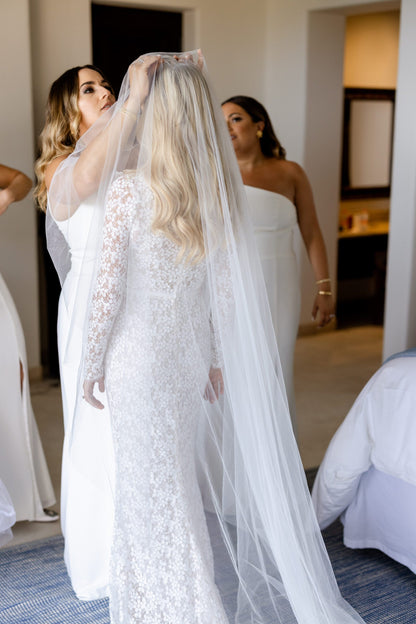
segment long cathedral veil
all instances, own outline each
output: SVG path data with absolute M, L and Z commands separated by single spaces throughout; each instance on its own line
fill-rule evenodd
M 104 208 L 125 183 L 137 191 L 137 210 L 129 223 L 130 233 L 146 227 L 140 207 L 141 188 L 150 188 L 162 209 L 164 195 L 175 189 L 177 179 L 184 171 L 190 181 L 189 196 L 184 198 L 203 237 L 193 256 L 189 247 L 181 259 L 175 231 L 193 241 L 194 233 L 187 232 L 187 217 L 180 210 L 174 213 L 175 226 L 155 231 L 155 236 L 170 238 L 176 250 L 174 262 L 183 268 L 184 287 L 181 293 L 188 305 L 181 304 L 179 322 L 189 328 L 187 344 L 177 343 L 177 352 L 166 352 L 177 364 L 176 384 L 164 388 L 169 394 L 192 382 L 199 398 L 196 408 L 195 464 L 205 508 L 218 525 L 236 582 L 237 590 L 229 620 L 238 624 L 339 624 L 362 623 L 362 619 L 341 597 L 314 513 L 291 424 L 279 358 L 243 185 L 228 132 L 201 59 L 194 52 L 181 55 L 162 54 L 149 73 L 150 89 L 141 100 L 140 111 L 135 117 L 126 105 L 129 97 L 128 75 L 123 83 L 118 102 L 82 139 L 75 152 L 57 172 L 50 194 L 49 212 L 56 220 L 62 213 L 68 228 L 81 200 L 79 188 L 73 182 L 72 172 L 83 153 L 100 133 L 105 133 L 106 159 L 94 197 L 85 264 L 96 263 L 98 272 L 102 231 L 111 227 Z M 157 284 L 136 291 L 131 248 L 127 248 L 117 315 L 109 324 L 107 340 L 111 339 L 112 324 L 122 315 L 134 314 L 139 305 L 144 316 L 152 313 L 152 296 L 161 296 L 166 284 Z M 118 354 L 125 371 L 125 387 L 119 390 L 131 396 L 131 367 L 140 366 L 140 348 L 152 349 L 151 345 L 126 345 L 124 354 Z M 138 424 L 142 431 L 141 462 L 150 461 L 147 447 L 153 424 L 140 416 L 140 406 L 153 399 L 145 387 L 137 398 Z M 198 266 L 203 273 L 196 324 L 195 300 L 187 296 L 186 279 Z M 75 306 L 74 322 L 82 326 L 87 344 L 89 310 L 94 301 L 91 295 Z M 78 443 L 84 425 L 75 417 L 72 444 L 74 462 L 83 465 Z M 81 364 L 79 401 L 83 401 L 81 387 L 85 375 Z M 211 375 L 221 368 L 224 390 L 220 395 L 221 378 Z M 150 484 L 143 483 L 139 495 L 145 498 Z M 191 352 L 192 370 L 185 364 Z M 51 232 L 55 232 L 55 221 L 51 219 Z M 106 368 L 105 349 L 101 363 Z M 85 476 L 94 481 L 94 473 Z

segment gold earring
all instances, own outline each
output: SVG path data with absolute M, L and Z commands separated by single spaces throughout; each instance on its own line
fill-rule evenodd
M 260 139 L 261 139 L 263 135 L 263 131 L 259 129 L 256 133 L 257 138 Z

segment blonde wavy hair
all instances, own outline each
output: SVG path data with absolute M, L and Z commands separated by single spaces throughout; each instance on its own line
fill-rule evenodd
M 213 138 L 216 133 L 215 118 L 208 86 L 200 70 L 192 63 L 164 60 L 157 70 L 155 77 L 153 107 L 154 105 L 151 170 L 151 186 L 155 197 L 154 216 L 152 227 L 153 232 L 160 232 L 179 246 L 178 261 L 185 257 L 188 262 L 198 263 L 205 255 L 204 236 L 200 209 L 198 201 L 198 187 L 196 179 L 200 173 L 198 166 L 201 162 L 201 149 L 203 149 L 204 161 L 209 163 L 209 173 L 211 192 L 218 209 L 221 210 L 220 193 L 220 182 L 215 164 L 218 154 L 215 150 Z
M 96 71 L 106 80 L 102 71 L 93 65 L 88 65 L 73 67 L 62 74 L 51 86 L 47 102 L 45 124 L 39 138 L 40 154 L 35 164 L 35 171 L 37 182 L 34 192 L 35 197 L 41 210 L 46 211 L 47 199 L 47 191 L 45 183 L 45 171 L 48 165 L 56 158 L 60 156 L 67 156 L 72 153 L 79 137 L 79 130 L 81 119 L 81 114 L 78 106 L 79 84 L 78 74 L 81 69 L 87 68 Z

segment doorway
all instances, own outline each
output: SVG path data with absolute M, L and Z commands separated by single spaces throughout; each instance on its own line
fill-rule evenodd
M 394 117 L 394 105 L 397 74 L 400 19 L 400 9 L 358 14 L 347 16 L 346 23 L 343 80 L 344 96 L 343 151 L 341 193 L 339 216 L 337 286 L 337 311 L 338 327 L 350 327 L 358 325 L 383 325 L 390 203 L 390 186 Z
M 103 70 L 117 94 L 129 64 L 142 54 L 153 51 L 176 52 L 182 51 L 183 29 L 183 17 L 182 12 L 123 7 L 104 4 L 93 3 L 91 7 L 92 19 L 93 63 Z
M 350 275 L 351 271 L 361 270 L 360 256 L 364 253 L 362 244 L 365 240 L 362 235 L 358 245 L 351 245 L 351 238 L 339 246 L 342 140 L 344 92 L 344 81 L 343 77 L 345 37 L 347 19 L 352 15 L 378 13 L 383 10 L 383 2 L 372 5 L 360 5 L 335 9 L 310 11 L 308 23 L 308 56 L 306 102 L 306 125 L 304 155 L 304 165 L 312 184 L 320 222 L 327 248 L 330 272 L 337 294 L 344 298 L 343 309 L 337 309 L 341 317 L 345 311 L 352 317 L 342 319 L 342 327 L 364 324 L 383 324 L 386 237 L 382 240 L 382 233 L 372 253 L 373 266 L 371 286 L 373 290 L 370 305 L 361 308 L 365 313 L 365 318 L 356 318 L 357 307 L 354 302 L 355 294 L 367 296 L 369 292 L 365 280 L 360 282 L 360 292 L 354 294 L 356 274 Z M 302 257 L 302 291 L 308 299 L 313 300 L 315 292 L 314 281 L 306 257 Z M 337 281 L 339 256 L 344 254 L 344 246 L 353 248 L 354 264 L 346 260 L 347 274 L 342 273 L 345 287 L 344 293 L 340 293 Z M 398 12 L 400 2 L 386 4 L 386 12 Z M 306 308 L 302 312 L 301 322 L 307 327 L 309 321 Z M 378 216 L 381 210 L 374 210 L 374 216 Z M 356 62 L 361 62 L 360 55 Z M 368 87 L 377 85 L 362 85 Z

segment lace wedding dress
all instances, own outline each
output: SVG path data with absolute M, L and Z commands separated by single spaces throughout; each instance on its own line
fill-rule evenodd
M 110 575 L 110 607 L 112 622 L 130 624 L 228 624 L 214 580 L 212 553 L 196 475 L 194 458 L 197 421 L 206 379 L 199 372 L 209 368 L 211 354 L 211 334 L 206 297 L 206 263 L 189 264 L 176 261 L 178 248 L 164 236 L 151 233 L 153 194 L 144 181 L 138 183 L 133 174 L 124 173 L 112 186 L 108 197 L 101 264 L 93 300 L 86 363 L 86 379 L 97 380 L 103 375 L 105 354 L 105 381 L 112 421 L 116 468 L 115 524 Z M 126 298 L 126 282 L 130 296 Z
M 230 578 L 219 580 L 230 599 L 227 603 L 230 621 L 245 624 L 363 624 L 361 617 L 341 598 L 314 514 L 289 416 L 279 358 L 241 177 L 219 105 L 212 96 L 200 52 L 177 55 L 146 55 L 133 64 L 143 79 L 140 112 L 133 113 L 129 73 L 103 131 L 101 124 L 83 135 L 77 150 L 66 160 L 68 177 L 62 169 L 63 198 L 58 196 L 52 208 L 79 206 L 71 172 L 95 153 L 97 135 L 104 140 L 106 160 L 98 187 L 94 228 L 105 210 L 101 257 L 88 314 L 89 322 L 85 356 L 79 376 L 86 401 L 99 408 L 94 392 L 95 382 L 105 382 L 115 453 L 115 518 L 110 570 L 110 610 L 113 624 L 229 624 L 214 579 L 212 554 L 196 472 L 196 457 L 208 491 L 207 508 L 214 511 L 237 585 L 230 591 Z M 71 449 L 75 453 L 85 425 L 77 410 Z M 89 464 L 83 476 L 93 484 L 96 479 Z M 189 263 L 180 257 L 180 251 L 191 254 Z

